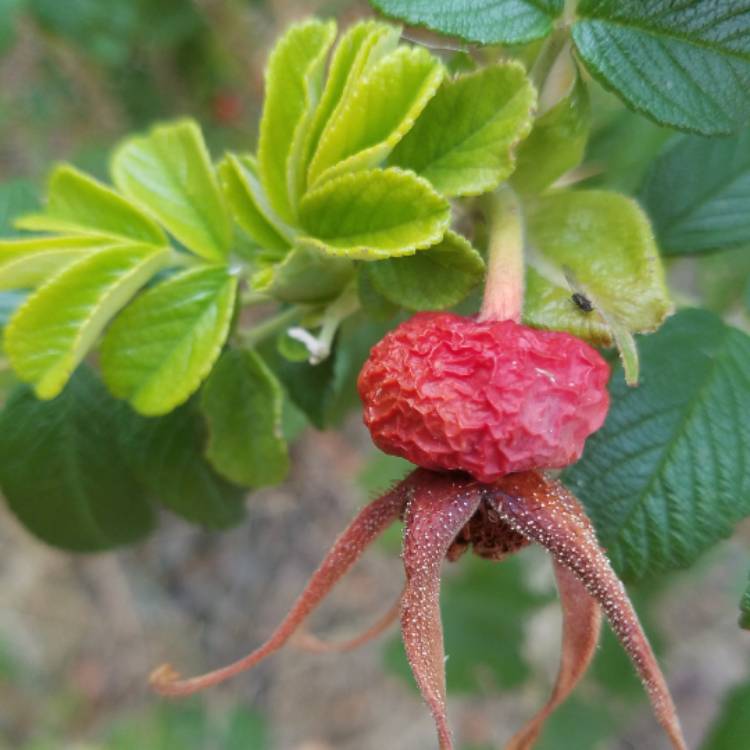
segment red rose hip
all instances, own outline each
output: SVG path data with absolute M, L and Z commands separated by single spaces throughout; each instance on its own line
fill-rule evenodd
M 587 437 L 602 425 L 610 402 L 606 386 L 610 367 L 592 347 L 570 334 L 532 329 L 510 320 L 479 321 L 449 313 L 419 313 L 396 328 L 375 345 L 358 378 L 358 389 L 364 405 L 364 420 L 377 446 L 387 453 L 398 455 L 426 469 L 465 471 L 481 482 L 491 482 L 510 473 L 542 468 L 561 468 L 579 459 Z

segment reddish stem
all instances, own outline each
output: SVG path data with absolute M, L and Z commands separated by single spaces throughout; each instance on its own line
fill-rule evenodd
M 552 694 L 543 708 L 508 743 L 505 750 L 531 750 L 546 720 L 556 708 L 564 702 L 586 672 L 594 655 L 598 641 L 601 627 L 601 610 L 597 602 L 589 593 L 581 581 L 566 567 L 554 560 L 554 568 L 564 617 L 561 661 L 557 679 Z
M 650 699 L 655 716 L 667 733 L 675 750 L 688 750 L 668 687 L 622 582 L 618 579 L 597 540 L 592 526 L 579 502 L 561 483 L 546 479 L 536 472 L 524 472 L 506 476 L 497 482 L 493 500 L 500 514 L 516 531 L 546 547 L 559 562 L 571 570 L 583 583 L 591 595 L 598 601 L 639 674 Z
M 183 679 L 168 665 L 161 666 L 152 673 L 150 682 L 154 690 L 163 695 L 172 696 L 184 696 L 217 684 L 250 668 L 282 647 L 374 540 L 401 515 L 410 487 L 410 477 L 387 494 L 367 505 L 356 517 L 336 541 L 285 618 L 264 644 L 243 658 L 227 666 L 197 677 Z
M 405 651 L 418 686 L 434 717 L 441 750 L 451 750 L 453 746 L 447 720 L 443 636 L 439 602 L 441 565 L 455 537 L 476 511 L 482 498 L 482 486 L 470 480 L 420 470 L 414 474 L 421 478 L 406 506 L 403 558 L 406 575 L 406 587 L 403 598 L 401 622 Z

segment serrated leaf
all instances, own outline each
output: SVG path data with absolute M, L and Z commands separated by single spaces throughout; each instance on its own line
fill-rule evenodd
M 94 234 L 121 241 L 129 240 L 163 246 L 167 242 L 165 234 L 155 222 L 135 205 L 104 184 L 69 165 L 63 165 L 54 170 L 49 179 L 47 189 L 47 202 L 43 213 L 26 215 L 16 221 L 16 227 L 26 230 L 70 234 Z
M 477 195 L 493 189 L 514 170 L 513 148 L 530 132 L 536 93 L 519 62 L 498 63 L 445 81 L 413 127 L 391 154 L 389 163 L 413 170 L 430 181 L 440 193 L 450 196 Z
M 358 171 L 329 181 L 321 187 L 308 193 L 300 203 L 300 220 L 303 228 L 310 234 L 299 242 L 309 243 L 333 255 L 340 255 L 353 259 L 370 260 L 409 255 L 420 249 L 432 246 L 441 239 L 450 222 L 450 207 L 446 199 L 439 195 L 426 180 L 396 167 L 383 170 Z
M 392 303 L 413 310 L 424 310 L 441 309 L 457 305 L 482 279 L 485 266 L 481 256 L 463 236 L 449 230 L 441 242 L 412 256 L 390 259 L 367 264 L 365 268 L 376 290 Z
M 581 162 L 587 143 L 590 125 L 590 105 L 587 87 L 577 74 L 570 91 L 551 108 L 535 120 L 531 134 L 521 143 L 517 155 L 517 163 L 510 182 L 516 190 L 522 194 L 539 193 Z
M 154 127 L 147 135 L 129 138 L 115 150 L 111 163 L 112 178 L 118 189 L 156 219 L 189 250 L 208 260 L 221 261 L 227 256 L 231 241 L 231 227 L 218 180 L 200 129 L 193 121 L 183 120 Z
M 382 163 L 408 131 L 437 90 L 443 78 L 444 70 L 442 64 L 425 49 L 401 47 L 383 58 L 360 76 L 349 95 L 323 130 L 318 146 L 309 167 L 308 184 L 313 188 L 327 180 L 349 172 L 369 169 Z
M 306 136 L 299 175 L 298 194 L 303 194 L 307 186 L 307 174 L 309 163 L 317 148 L 324 128 L 348 99 L 361 76 L 384 56 L 396 49 L 401 29 L 371 20 L 366 20 L 351 26 L 343 36 L 336 47 L 329 69 L 324 89 Z
M 12 511 L 33 534 L 51 545 L 81 552 L 97 551 L 132 542 L 147 534 L 154 525 L 154 513 L 143 488 L 133 476 L 120 450 L 118 439 L 122 426 L 120 416 L 122 409 L 88 368 L 81 367 L 59 396 L 51 401 L 38 401 L 28 386 L 16 386 L 0 416 L 0 485 Z
M 131 412 L 129 426 L 122 439 L 124 449 L 136 475 L 166 507 L 188 520 L 212 528 L 225 528 L 241 521 L 244 515 L 244 490 L 219 476 L 204 457 L 207 435 L 206 424 L 195 404 L 190 402 L 161 417 L 145 418 Z
M 206 451 L 207 458 L 222 475 L 239 484 L 250 487 L 258 487 L 276 484 L 283 480 L 289 470 L 289 460 L 286 443 L 282 434 L 282 410 L 283 392 L 277 380 L 259 356 L 253 351 L 229 350 L 223 355 L 203 388 L 201 406 L 209 427 L 209 439 Z
M 170 250 L 132 244 L 105 249 L 74 262 L 32 293 L 16 312 L 5 330 L 5 348 L 12 366 L 21 379 L 34 385 L 37 396 L 44 399 L 52 398 L 60 392 L 74 370 L 92 346 L 105 326 L 141 286 L 168 262 Z
M 333 256 L 315 247 L 298 246 L 294 248 L 279 262 L 268 266 L 256 272 L 250 280 L 253 290 L 267 294 L 280 301 L 298 304 L 309 304 L 327 302 L 338 296 L 354 274 L 353 264 L 349 259 Z
M 750 337 L 705 311 L 685 310 L 672 317 L 658 333 L 639 340 L 643 377 L 640 388 L 628 389 L 618 368 L 611 382 L 612 405 L 604 427 L 588 439 L 583 459 L 565 472 L 565 481 L 586 506 L 596 526 L 600 540 L 619 572 L 636 579 L 661 571 L 687 566 L 708 548 L 729 534 L 736 522 L 750 512 L 750 476 L 745 468 L 750 449 L 750 426 L 745 418 L 750 411 Z
M 273 213 L 257 177 L 254 161 L 248 157 L 242 157 L 228 153 L 218 168 L 224 193 L 232 213 L 238 224 L 262 248 L 283 253 L 289 249 L 291 243 L 288 237 L 289 231 Z
M 577 7 L 578 20 L 571 29 L 578 53 L 594 76 L 623 99 L 627 105 L 661 123 L 706 135 L 728 134 L 741 128 L 750 119 L 750 1 L 739 0 L 729 3 L 688 0 L 678 3 L 662 0 L 645 3 L 640 0 L 582 0 Z
M 0 241 L 0 290 L 21 289 L 34 288 L 71 263 L 84 256 L 109 245 L 106 239 L 87 236 L 71 236 L 69 237 L 41 237 L 26 239 Z
M 526 278 L 527 287 L 523 317 L 530 325 L 568 331 L 594 342 L 613 343 L 613 333 L 605 318 L 609 315 L 629 332 L 645 332 L 655 330 L 671 310 L 662 267 L 649 223 L 635 201 L 619 194 L 602 191 L 558 191 L 539 198 L 527 208 L 527 231 L 530 248 Z M 601 305 L 602 309 L 585 312 L 571 298 L 575 291 L 565 279 L 564 267 L 569 267 Z
M 693 136 L 676 139 L 656 160 L 640 192 L 640 198 L 653 221 L 656 234 L 663 252 L 676 255 L 726 249 L 750 243 L 750 129 L 732 137 L 712 140 Z
M 497 566 L 468 554 L 461 562 L 457 574 L 444 577 L 441 595 L 441 609 L 445 635 L 447 684 L 449 692 L 476 692 L 484 688 L 508 688 L 520 685 L 529 674 L 529 668 L 523 657 L 523 636 L 527 618 L 539 607 L 551 598 L 529 590 L 523 580 L 521 560 L 517 557 L 509 558 Z M 388 645 L 385 654 L 386 666 L 411 682 L 412 678 L 399 637 Z M 485 647 L 489 641 L 494 645 L 490 650 Z M 504 602 L 502 607 L 497 606 L 498 601 Z
M 494 0 L 479 3 L 475 0 L 370 0 L 372 5 L 387 15 L 403 20 L 411 24 L 421 25 L 443 34 L 460 37 L 466 41 L 487 44 L 522 44 L 548 35 L 552 30 L 554 21 L 563 11 L 563 0 Z
M 718 715 L 713 722 L 704 741 L 700 746 L 700 750 L 737 750 L 738 742 L 744 742 L 740 738 L 750 736 L 750 679 L 729 690 L 724 699 Z
M 750 582 L 749 582 L 740 602 L 740 613 L 739 624 L 743 629 L 750 630 Z
M 153 416 L 167 413 L 190 397 L 208 375 L 219 356 L 227 336 L 234 311 L 237 280 L 225 267 L 207 266 L 181 272 L 144 292 L 121 314 L 107 332 L 101 346 L 101 363 L 103 378 L 114 395 L 128 400 L 139 413 Z
M 266 193 L 273 208 L 285 222 L 293 222 L 296 211 L 298 170 L 301 164 L 306 129 L 309 124 L 319 97 L 326 55 L 334 39 L 336 31 L 335 23 L 310 20 L 290 27 L 277 43 L 269 58 L 266 71 L 266 93 L 260 127 L 258 154 L 259 173 Z M 290 192 L 290 186 L 295 186 L 294 192 Z
M 362 264 L 359 268 L 359 272 L 357 276 L 357 292 L 361 309 L 369 317 L 377 321 L 386 321 L 392 319 L 400 309 L 400 305 L 391 302 L 375 288 L 369 273 L 369 264 Z

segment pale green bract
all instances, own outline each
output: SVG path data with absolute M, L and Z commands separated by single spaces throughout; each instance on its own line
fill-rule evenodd
M 210 371 L 218 357 L 228 334 L 234 307 L 237 279 L 224 267 L 206 266 L 182 272 L 149 289 L 134 301 L 112 325 L 104 339 L 101 350 L 101 367 L 104 380 L 114 395 L 128 399 L 137 412 L 152 416 L 167 413 L 192 395 Z
M 408 134 L 392 152 L 389 163 L 413 170 L 430 181 L 438 191 L 448 196 L 462 196 L 477 195 L 495 188 L 513 171 L 515 161 L 513 149 L 530 131 L 537 96 L 520 63 L 501 63 L 445 81 Z
M 209 426 L 209 437 L 205 455 L 217 471 L 234 482 L 249 487 L 258 487 L 279 483 L 288 472 L 289 458 L 281 426 L 283 392 L 277 379 L 255 352 L 235 350 L 226 352 L 215 367 L 202 393 L 201 405 Z
M 530 325 L 568 331 L 582 338 L 599 343 L 611 344 L 614 337 L 606 318 L 610 317 L 631 332 L 648 332 L 657 329 L 672 308 L 665 284 L 663 269 L 648 219 L 635 201 L 619 194 L 593 191 L 558 191 L 539 198 L 527 207 L 528 263 L 524 318 Z M 565 277 L 567 267 L 605 309 L 588 312 L 581 310 L 571 298 L 575 290 Z
M 5 330 L 5 349 L 15 371 L 22 380 L 33 384 L 38 397 L 45 399 L 53 398 L 61 391 L 70 376 L 96 340 L 105 326 L 139 289 L 158 271 L 168 264 L 170 250 L 149 245 L 130 244 L 111 247 L 84 257 L 55 275 L 28 297 L 14 315 Z
M 147 136 L 138 136 L 127 140 L 115 150 L 111 164 L 112 179 L 120 191 L 154 217 L 190 251 L 209 261 L 220 262 L 226 258 L 231 242 L 231 228 L 225 204 L 211 160 L 200 129 L 193 121 L 185 120 L 154 127 Z
M 437 193 L 427 181 L 409 172 L 396 168 L 354 172 L 329 181 L 320 188 L 307 194 L 300 205 L 300 217 L 302 226 L 310 235 L 299 240 L 333 254 L 361 260 L 373 260 L 412 254 L 417 250 L 429 247 L 440 240 L 448 227 L 450 216 L 450 207 L 446 199 Z

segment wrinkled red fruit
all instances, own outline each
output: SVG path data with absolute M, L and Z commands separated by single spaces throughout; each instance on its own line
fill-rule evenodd
M 398 455 L 426 469 L 466 471 L 481 482 L 491 482 L 507 474 L 535 469 L 564 467 L 579 459 L 587 437 L 602 425 L 610 402 L 606 386 L 610 367 L 592 347 L 570 334 L 532 329 L 512 321 L 479 321 L 449 313 L 419 313 L 386 335 L 373 349 L 360 374 L 357 386 L 364 405 L 364 419 L 377 446 L 387 453 Z

